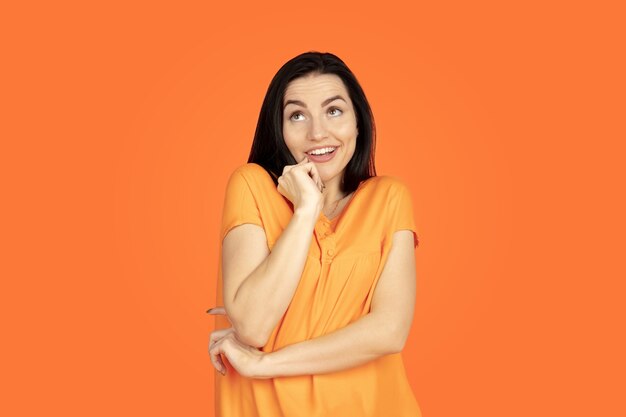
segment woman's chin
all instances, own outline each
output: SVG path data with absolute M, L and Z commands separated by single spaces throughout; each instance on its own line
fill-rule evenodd
M 326 184 L 334 179 L 337 175 L 338 174 L 328 174 L 320 172 L 320 177 L 323 183 Z

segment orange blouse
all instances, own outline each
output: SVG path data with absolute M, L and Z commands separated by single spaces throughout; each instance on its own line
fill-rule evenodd
M 318 337 L 346 326 L 368 313 L 376 285 L 390 251 L 393 233 L 398 230 L 412 230 L 414 237 L 414 247 L 418 246 L 410 190 L 399 178 L 391 176 L 375 176 L 361 182 L 342 212 L 332 220 L 321 214 L 315 227 L 307 259 L 297 289 L 289 306 L 261 351 L 271 352 L 292 344 Z M 216 373 L 216 417 L 363 417 L 368 416 L 421 417 L 421 412 L 407 379 L 401 353 L 383 356 L 359 366 L 332 373 L 258 379 L 241 377 L 225 358 L 226 376 Z M 256 224 L 264 228 L 270 252 L 293 215 L 293 204 L 277 191 L 270 175 L 258 164 L 248 163 L 237 168 L 230 176 L 226 190 L 220 236 L 222 240 L 233 227 L 245 223 Z M 217 289 L 217 305 L 223 307 L 221 253 L 220 249 Z M 217 316 L 216 329 L 231 327 L 225 316 Z

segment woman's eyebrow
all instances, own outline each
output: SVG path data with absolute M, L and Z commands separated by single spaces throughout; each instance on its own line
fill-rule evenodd
M 333 101 L 337 99 L 343 100 L 343 101 L 347 103 L 345 99 L 340 95 L 336 95 L 327 99 L 322 102 L 321 107 L 323 107 Z M 301 101 L 297 100 L 287 100 L 283 108 L 284 108 L 289 104 L 294 104 L 307 108 L 306 104 Z

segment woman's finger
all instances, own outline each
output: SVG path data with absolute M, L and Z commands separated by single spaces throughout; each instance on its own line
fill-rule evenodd
M 295 167 L 302 165 L 308 162 L 309 161 L 307 157 L 305 155 L 302 160 L 295 165 L 288 165 L 284 166 L 282 174 L 283 175 Z
M 215 342 L 209 351 L 215 368 L 224 375 L 226 374 L 226 369 L 227 369 L 222 360 L 220 354 L 224 354 L 225 357 L 228 357 L 226 351 L 229 350 L 233 343 L 231 339 L 234 338 L 234 334 L 232 332 Z
M 316 165 L 312 162 L 310 162 L 310 168 L 309 172 L 310 172 L 313 179 L 316 183 L 321 193 L 325 187 L 317 169 Z
M 231 337 L 235 337 L 235 331 L 233 327 L 228 328 L 216 330 L 211 333 L 209 341 L 209 353 L 211 353 L 211 350 L 219 343 L 225 339 Z M 216 370 L 217 370 L 223 374 L 226 372 L 226 367 L 219 353 L 217 356 L 211 355 L 211 361 Z
M 309 177 L 314 181 L 320 192 L 322 192 L 324 187 L 321 178 L 317 169 L 316 165 L 307 158 L 309 157 L 305 157 L 303 161 L 307 162 L 302 165 L 306 172 Z
M 209 350 L 212 346 L 212 345 L 230 333 L 234 332 L 234 329 L 231 327 L 223 329 L 215 330 L 210 334 L 209 343 Z
M 228 319 L 229 323 L 233 324 L 232 323 L 229 318 L 225 309 L 226 308 L 222 306 L 218 306 L 218 307 L 211 308 L 206 311 L 206 313 L 213 315 L 223 315 Z
M 223 375 L 225 374 L 226 370 L 225 366 L 221 358 L 220 353 L 222 352 L 221 345 L 221 341 L 218 341 L 209 351 L 211 362 L 215 369 Z
M 224 346 L 224 342 L 229 338 L 226 336 L 213 343 L 209 350 L 211 361 L 215 369 L 223 375 L 225 375 L 226 371 L 226 367 L 222 359 L 220 354 L 225 354 Z
M 209 314 L 217 315 L 220 314 L 225 315 L 227 314 L 225 308 L 222 306 L 217 306 L 219 307 L 214 307 L 207 310 L 206 312 Z

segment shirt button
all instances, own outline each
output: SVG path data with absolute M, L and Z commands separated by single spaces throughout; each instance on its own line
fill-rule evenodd
M 333 256 L 334 252 L 332 249 L 328 249 L 327 252 L 327 253 L 329 256 Z

